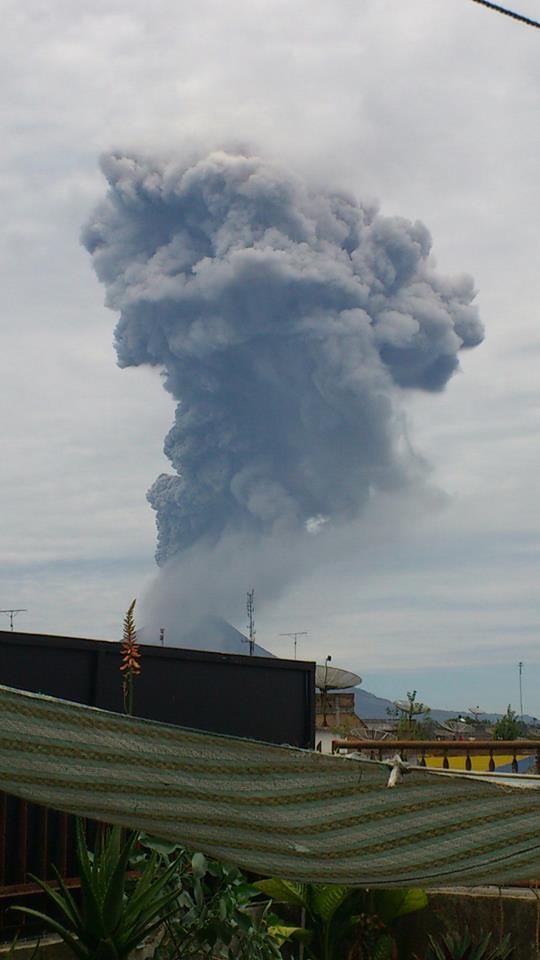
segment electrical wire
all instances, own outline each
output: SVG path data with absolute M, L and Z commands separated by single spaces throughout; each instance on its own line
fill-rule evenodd
M 540 22 L 513 11 L 494 3 L 489 0 L 471 0 L 477 3 L 502 14 L 533 27 L 540 28 Z

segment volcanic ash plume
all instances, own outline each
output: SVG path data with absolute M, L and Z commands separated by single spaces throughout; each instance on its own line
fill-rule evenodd
M 436 273 L 430 260 L 431 237 L 424 224 L 380 215 L 375 208 L 337 192 L 315 191 L 259 157 L 217 152 L 190 164 L 114 154 L 104 158 L 101 165 L 111 188 L 82 235 L 100 280 L 106 285 L 108 306 L 121 313 L 115 335 L 119 366 L 155 365 L 164 371 L 165 385 L 178 402 L 174 424 L 164 444 L 175 473 L 158 477 L 147 496 L 157 515 L 159 565 L 198 543 L 218 545 L 226 532 L 258 540 L 286 533 L 310 535 L 354 519 L 374 490 L 398 489 L 417 472 L 417 463 L 405 440 L 398 399 L 403 388 L 440 391 L 457 368 L 459 350 L 479 344 L 483 331 L 473 304 L 473 281 L 467 276 L 448 278 Z

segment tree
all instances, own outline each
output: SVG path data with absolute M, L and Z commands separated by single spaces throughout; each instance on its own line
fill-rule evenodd
M 430 739 L 433 735 L 433 723 L 430 708 L 416 699 L 417 690 L 407 691 L 407 701 L 396 701 L 394 708 L 388 708 L 387 713 L 397 719 L 396 733 L 397 739 L 414 740 Z
M 493 737 L 497 740 L 513 740 L 517 739 L 524 734 L 525 726 L 521 720 L 519 720 L 516 712 L 512 710 L 510 703 L 506 712 L 494 725 L 493 730 Z

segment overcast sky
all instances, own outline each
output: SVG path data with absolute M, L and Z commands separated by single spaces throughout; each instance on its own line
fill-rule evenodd
M 2 341 L 0 389 L 2 396 L 1 607 L 27 607 L 16 623 L 19 629 L 105 638 L 117 638 L 125 609 L 154 576 L 155 527 L 145 493 L 160 472 L 171 470 L 161 448 L 175 410 L 154 369 L 118 369 L 111 339 L 117 317 L 103 306 L 103 293 L 79 240 L 80 230 L 106 189 L 97 158 L 108 149 L 180 151 L 243 143 L 314 182 L 378 200 L 383 213 L 423 220 L 433 234 L 436 263 L 443 273 L 472 273 L 487 340 L 462 359 L 462 371 L 440 395 L 403 394 L 410 442 L 432 467 L 429 503 L 381 503 L 362 520 L 330 564 L 265 604 L 264 584 L 256 584 L 258 641 L 277 653 L 291 655 L 292 647 L 279 633 L 306 629 L 298 653 L 358 670 L 371 692 L 397 697 L 413 687 L 433 706 L 465 707 L 474 701 L 489 710 L 518 705 L 517 661 L 524 660 L 524 710 L 540 715 L 539 505 L 539 159 L 540 33 L 465 0 L 199 0 L 195 2 L 4 0 L 1 69 L 4 129 L 2 141 Z M 238 583 L 237 627 L 245 628 L 245 583 Z M 540 19 L 539 0 L 514 0 L 521 12 Z

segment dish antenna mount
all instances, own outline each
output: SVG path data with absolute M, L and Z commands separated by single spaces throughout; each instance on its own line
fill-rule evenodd
M 468 711 L 474 719 L 475 722 L 479 723 L 479 717 L 485 713 L 485 711 L 481 709 L 477 704 L 476 706 L 468 708 Z

